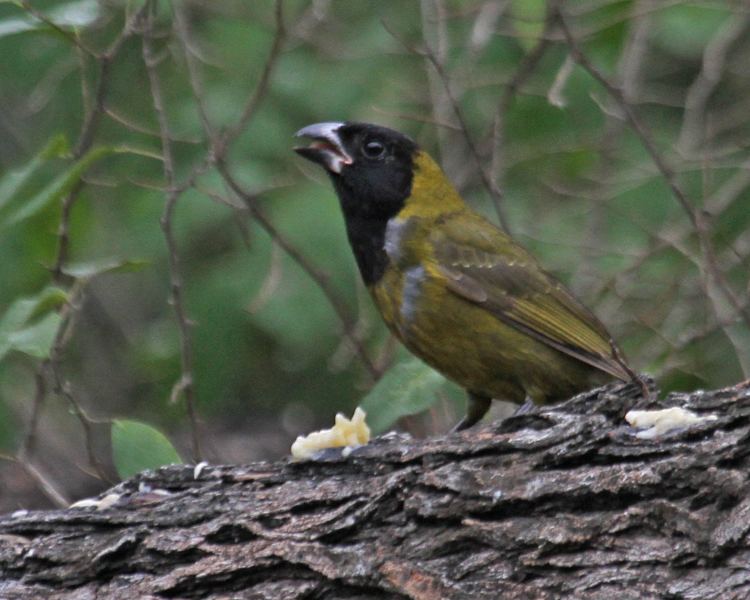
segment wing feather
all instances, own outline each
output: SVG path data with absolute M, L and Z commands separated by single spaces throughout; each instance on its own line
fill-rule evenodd
M 623 380 L 630 378 L 626 369 L 614 355 L 610 336 L 601 322 L 555 279 L 543 270 L 532 256 L 489 222 L 477 215 L 471 215 L 468 224 L 466 213 L 462 213 L 460 220 L 448 218 L 431 232 L 430 239 L 438 270 L 445 278 L 447 287 L 454 293 L 494 314 L 497 318 L 536 339 L 570 356 Z

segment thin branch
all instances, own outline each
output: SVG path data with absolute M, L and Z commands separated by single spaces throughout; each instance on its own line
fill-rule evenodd
M 318 286 L 334 310 L 342 325 L 344 334 L 355 349 L 367 372 L 374 381 L 378 380 L 382 374 L 381 370 L 374 364 L 362 342 L 357 334 L 357 320 L 351 312 L 347 304 L 343 301 L 330 284 L 329 276 L 315 265 L 278 230 L 265 215 L 257 203 L 257 195 L 246 191 L 235 179 L 224 162 L 219 162 L 217 167 L 222 176 L 234 193 L 243 200 L 253 217 L 268 234 L 302 269 Z
M 176 6 L 176 21 L 188 69 L 188 75 L 193 95 L 197 105 L 205 135 L 210 140 L 213 151 L 207 158 L 208 163 L 215 166 L 229 187 L 243 202 L 253 217 L 268 234 L 276 247 L 280 248 L 305 271 L 321 290 L 333 308 L 342 325 L 345 336 L 354 349 L 372 380 L 377 381 L 383 372 L 375 366 L 357 333 L 357 321 L 350 312 L 346 304 L 335 291 L 328 281 L 328 276 L 311 262 L 301 251 L 292 245 L 268 219 L 257 204 L 258 194 L 245 191 L 231 174 L 225 160 L 230 145 L 249 123 L 267 94 L 272 75 L 276 67 L 286 34 L 283 19 L 283 1 L 277 0 L 275 14 L 276 32 L 260 78 L 245 106 L 237 123 L 229 129 L 217 140 L 204 105 L 204 96 L 200 74 L 191 52 L 191 34 L 183 6 Z M 192 176 L 187 183 L 193 185 Z
M 27 427 L 16 458 L 31 477 L 35 479 L 49 498 L 58 505 L 65 506 L 69 504 L 56 489 L 54 485 L 46 478 L 30 462 L 36 446 L 39 421 L 47 393 L 47 377 L 52 378 L 52 391 L 67 401 L 83 429 L 83 438 L 89 464 L 98 478 L 107 483 L 113 483 L 101 462 L 96 455 L 93 438 L 93 421 L 87 414 L 71 392 L 69 383 L 63 378 L 61 363 L 65 348 L 71 336 L 76 323 L 76 317 L 79 311 L 86 282 L 81 279 L 74 284 L 67 301 L 60 311 L 60 321 L 47 358 L 37 365 L 35 372 L 35 393 Z
M 80 39 L 76 32 L 72 32 L 58 25 L 43 13 L 34 7 L 26 0 L 20 0 L 19 5 L 27 12 L 40 21 L 44 23 L 75 46 L 85 53 L 91 56 L 96 56 L 95 52 L 88 48 Z
M 191 329 L 192 323 L 188 317 L 185 305 L 180 261 L 173 226 L 174 212 L 181 194 L 176 188 L 175 166 L 170 139 L 161 82 L 157 72 L 157 59 L 153 46 L 155 1 L 149 0 L 146 26 L 142 41 L 143 58 L 148 76 L 152 100 L 160 131 L 163 160 L 163 170 L 167 188 L 164 208 L 160 221 L 168 252 L 170 287 L 170 301 L 177 321 L 180 337 L 181 376 L 173 387 L 171 397 L 184 396 L 190 423 L 193 461 L 198 462 L 202 459 L 198 419 L 195 404 L 194 385 L 193 355 Z
M 18 456 L 19 460 L 24 461 L 31 457 L 34 452 L 36 447 L 38 426 L 41 413 L 46 397 L 46 372 L 49 365 L 49 360 L 44 360 L 35 370 L 34 376 L 35 382 L 35 391 L 31 411 L 25 433 L 18 452 Z
M 271 254 L 268 267 L 267 272 L 255 297 L 251 299 L 247 306 L 246 310 L 251 314 L 258 313 L 271 299 L 281 283 L 283 276 L 283 270 L 281 258 L 281 248 L 276 240 L 272 238 L 271 249 Z
M 67 508 L 70 504 L 70 502 L 51 480 L 29 461 L 25 460 L 19 460 L 19 463 L 30 478 L 34 480 L 45 495 L 56 506 L 61 509 Z
M 704 52 L 701 70 L 689 89 L 686 96 L 684 117 L 677 146 L 684 154 L 691 155 L 697 150 L 701 148 L 705 140 L 705 126 L 707 107 L 708 102 L 721 80 L 723 72 L 725 68 L 728 55 L 739 39 L 746 35 L 750 24 L 750 14 L 734 14 L 728 18 L 724 24 L 706 46 Z
M 47 378 L 52 378 L 52 392 L 66 399 L 77 418 L 83 430 L 83 437 L 89 464 L 98 478 L 108 483 L 112 483 L 95 452 L 92 427 L 93 422 L 84 411 L 71 392 L 69 384 L 63 377 L 61 363 L 65 347 L 72 334 L 80 308 L 85 282 L 77 281 L 71 290 L 66 303 L 60 310 L 60 321 L 47 358 L 37 365 L 35 372 L 35 392 L 28 424 L 16 458 L 31 477 L 35 479 L 49 498 L 58 505 L 67 506 L 68 503 L 50 482 L 30 462 L 36 446 L 39 421 L 47 393 Z
M 86 447 L 89 463 L 99 478 L 106 482 L 112 483 L 106 471 L 96 455 L 93 438 L 93 426 L 94 422 L 72 394 L 69 382 L 64 379 L 61 372 L 60 363 L 66 346 L 72 334 L 83 300 L 83 295 L 87 282 L 83 280 L 77 280 L 69 294 L 69 298 L 61 313 L 62 319 L 50 352 L 50 362 L 54 393 L 66 399 L 79 421 L 84 432 L 84 442 Z
M 358 340 L 365 340 L 369 332 L 371 324 L 368 313 L 364 305 L 370 299 L 362 281 L 358 279 L 355 286 L 357 299 L 357 321 L 352 329 L 354 334 Z M 343 371 L 352 361 L 357 355 L 357 350 L 351 343 L 348 337 L 344 334 L 338 346 L 331 356 L 328 362 L 330 368 L 335 372 Z M 376 365 L 378 361 L 374 360 L 372 364 Z M 375 381 L 370 382 L 374 385 Z
M 611 82 L 598 70 L 584 53 L 567 25 L 558 5 L 560 27 L 563 33 L 572 56 L 608 93 L 616 102 L 630 126 L 653 161 L 681 207 L 688 217 L 699 240 L 705 261 L 700 267 L 705 270 L 708 277 L 713 280 L 721 294 L 729 303 L 737 313 L 742 315 L 747 324 L 750 325 L 750 311 L 743 306 L 727 282 L 718 264 L 713 246 L 709 237 L 708 226 L 703 212 L 695 208 L 677 181 L 675 172 L 658 150 L 650 134 L 625 97 L 622 90 Z M 714 302 L 714 308 L 718 313 L 723 312 Z
M 204 101 L 205 96 L 199 68 L 196 62 L 193 49 L 192 34 L 189 23 L 189 17 L 186 13 L 188 9 L 186 4 L 181 2 L 172 5 L 179 41 L 182 47 L 188 71 L 188 77 L 196 104 L 201 125 L 205 135 L 210 140 L 213 134 L 213 130 Z M 214 160 L 209 155 L 208 160 Z
M 268 92 L 271 76 L 276 66 L 286 35 L 283 12 L 283 0 L 276 0 L 275 7 L 275 17 L 276 29 L 271 48 L 260 77 L 251 97 L 245 106 L 239 119 L 233 126 L 225 131 L 214 150 L 216 161 L 220 162 L 237 136 L 242 132 L 253 117 Z
M 506 117 L 519 90 L 531 76 L 538 66 L 550 45 L 550 37 L 554 29 L 556 18 L 556 12 L 548 5 L 546 12 L 543 30 L 535 46 L 525 55 L 512 77 L 507 83 L 499 100 L 494 114 L 491 138 L 490 180 L 498 195 L 502 196 L 504 162 L 504 150 L 505 142 L 504 133 Z M 500 210 L 497 204 L 495 210 Z
M 661 155 L 652 139 L 639 118 L 625 98 L 621 89 L 609 81 L 593 64 L 583 52 L 567 25 L 562 14 L 559 12 L 560 18 L 559 22 L 573 59 L 582 67 L 612 96 L 649 155 L 655 164 L 696 230 L 700 229 L 699 218 L 697 212 L 676 180 L 675 174 L 672 168 Z
M 86 85 L 83 65 L 81 71 L 85 114 L 79 137 L 73 152 L 73 159 L 80 159 L 91 147 L 102 116 L 105 112 L 105 104 L 109 89 L 112 62 L 125 42 L 135 33 L 146 8 L 145 3 L 128 21 L 115 39 L 104 53 L 97 55 L 90 52 L 86 53 L 94 57 L 97 64 L 96 86 L 93 95 L 93 104 Z M 53 280 L 59 284 L 65 277 L 63 271 L 69 252 L 70 241 L 69 232 L 70 214 L 84 184 L 80 179 L 62 201 L 60 222 L 58 228 L 56 254 L 52 268 Z
M 631 101 L 636 98 L 640 89 L 642 65 L 649 45 L 650 13 L 643 10 L 651 5 L 655 0 L 638 0 L 632 9 L 634 18 L 630 21 L 628 35 L 618 64 L 616 77 L 622 88 L 624 97 Z M 586 234 L 591 243 L 600 236 L 606 222 L 605 210 L 610 199 L 606 198 L 605 179 L 616 159 L 616 149 L 625 130 L 625 123 L 620 119 L 607 116 L 602 136 L 598 143 L 599 151 L 599 158 L 595 177 L 598 181 L 597 185 L 599 198 L 595 203 L 591 216 L 588 221 Z M 588 251 L 583 253 L 578 267 L 572 278 L 574 282 L 585 281 L 595 270 L 592 264 L 592 255 Z M 568 53 L 565 63 L 570 65 L 572 70 L 576 63 Z
M 496 187 L 483 165 L 479 152 L 471 134 L 461 106 L 453 91 L 449 76 L 441 61 L 437 57 L 425 40 L 423 40 L 424 49 L 417 48 L 402 38 L 384 22 L 382 23 L 389 34 L 411 52 L 425 58 L 432 65 L 441 81 L 462 133 L 477 171 L 484 186 L 490 195 L 496 210 L 500 224 L 503 229 L 508 230 L 507 220 L 504 215 L 502 195 L 502 191 Z
M 568 55 L 559 69 L 551 86 L 547 94 L 547 99 L 550 104 L 558 108 L 564 108 L 567 103 L 563 91 L 573 71 L 576 62 Z

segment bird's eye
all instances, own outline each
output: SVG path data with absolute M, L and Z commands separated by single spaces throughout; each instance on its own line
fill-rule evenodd
M 372 159 L 378 159 L 382 158 L 385 154 L 386 150 L 385 145 L 377 139 L 371 139 L 364 142 L 363 147 L 363 152 L 366 157 Z

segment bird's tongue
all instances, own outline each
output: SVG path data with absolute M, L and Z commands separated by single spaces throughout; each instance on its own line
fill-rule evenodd
M 343 167 L 352 163 L 352 159 L 340 148 L 335 144 L 326 140 L 314 140 L 307 146 L 295 148 L 295 151 L 302 156 L 321 165 L 329 171 L 337 174 L 341 173 Z
M 339 155 L 341 154 L 336 147 L 332 144 L 328 142 L 324 141 L 314 141 L 308 146 L 311 148 L 331 152 Z

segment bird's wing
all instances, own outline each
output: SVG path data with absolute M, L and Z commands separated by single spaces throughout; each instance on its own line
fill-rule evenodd
M 602 323 L 557 281 L 543 270 L 534 258 L 488 221 L 477 215 L 462 214 L 457 218 L 449 217 L 432 229 L 429 238 L 437 269 L 445 278 L 447 287 L 454 293 L 490 312 L 507 324 L 568 355 L 623 380 L 630 380 L 630 374 L 615 352 L 609 335 Z

